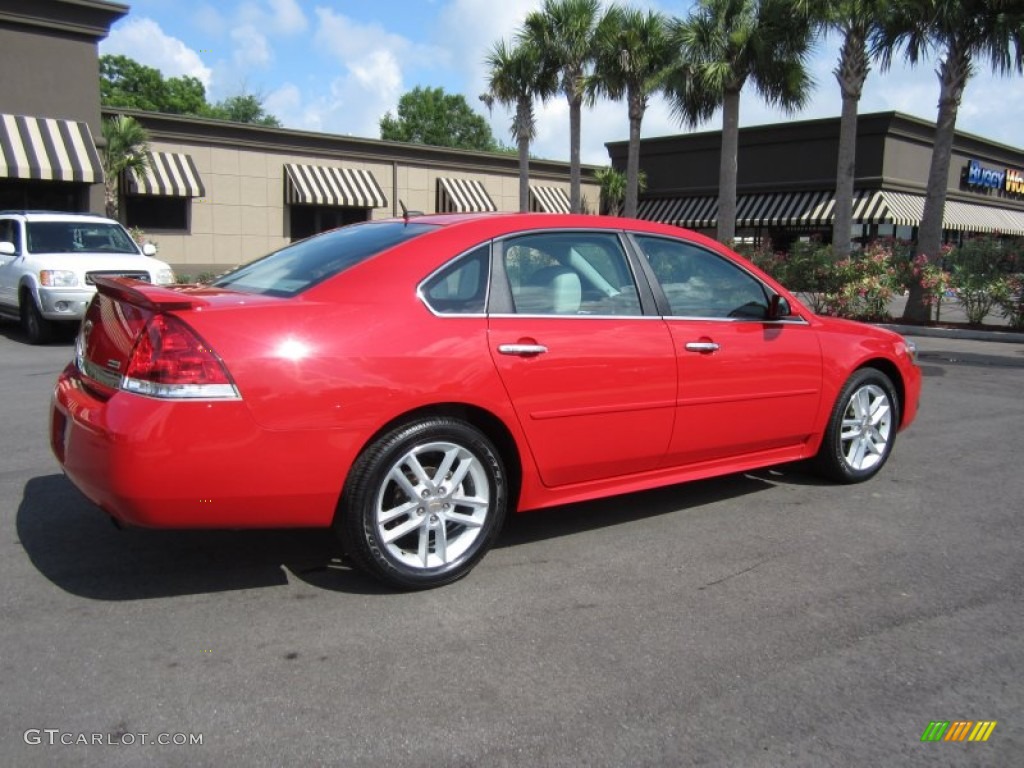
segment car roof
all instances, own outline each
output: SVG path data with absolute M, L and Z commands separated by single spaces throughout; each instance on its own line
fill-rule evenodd
M 517 213 L 500 212 L 486 213 L 419 214 L 388 219 L 376 219 L 366 223 L 375 224 L 385 222 L 423 223 L 435 227 L 437 232 L 459 232 L 484 237 L 499 237 L 532 230 L 555 229 L 598 229 L 627 231 L 672 237 L 685 237 L 689 240 L 716 250 L 723 248 L 718 243 L 697 232 L 661 222 L 603 215 L 558 213 Z
M 117 223 L 109 218 L 89 212 L 69 212 L 34 210 L 0 210 L 0 216 L 15 216 L 23 218 L 27 221 L 81 221 L 93 223 Z

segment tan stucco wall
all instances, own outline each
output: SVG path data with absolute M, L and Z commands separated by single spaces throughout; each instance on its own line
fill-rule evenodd
M 215 265 L 226 268 L 253 260 L 290 242 L 288 227 L 289 210 L 285 200 L 284 165 L 289 164 L 327 165 L 371 172 L 388 199 L 388 207 L 372 209 L 371 218 L 390 218 L 400 199 L 409 209 L 430 213 L 436 211 L 436 191 L 439 177 L 449 177 L 478 180 L 482 183 L 500 211 L 518 211 L 518 175 L 471 173 L 405 163 L 350 161 L 308 155 L 157 140 L 150 143 L 154 151 L 184 153 L 192 157 L 207 194 L 191 201 L 190 233 L 155 230 L 146 231 L 148 239 L 157 244 L 159 258 L 172 263 L 178 271 L 194 275 Z M 596 201 L 600 188 L 593 184 L 583 184 L 583 196 L 590 201 Z M 568 195 L 568 184 L 538 179 L 533 184 L 563 188 Z

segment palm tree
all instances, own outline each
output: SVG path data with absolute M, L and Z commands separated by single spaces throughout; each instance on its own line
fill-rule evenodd
M 490 71 L 487 85 L 488 91 L 480 97 L 490 109 L 495 102 L 515 108 L 510 131 L 517 143 L 519 163 L 519 200 L 520 212 L 529 211 L 529 145 L 535 135 L 534 98 L 545 100 L 556 93 L 557 79 L 555 70 L 546 65 L 537 47 L 523 43 L 511 48 L 503 40 L 497 42 L 487 56 L 486 61 Z
M 836 176 L 835 207 L 832 242 L 834 258 L 841 259 L 849 255 L 855 173 L 858 106 L 872 64 L 867 44 L 880 28 L 880 19 L 888 5 L 888 0 L 801 0 L 797 5 L 798 11 L 812 14 L 812 21 L 826 31 L 836 31 L 843 39 L 836 67 L 833 71 L 840 88 L 842 104 Z
M 899 0 L 891 3 L 880 31 L 874 39 L 873 49 L 880 57 L 883 69 L 890 67 L 894 52 L 902 50 L 908 62 L 913 66 L 937 48 L 940 56 L 936 72 L 940 85 L 937 120 L 922 220 L 916 250 L 934 260 L 941 248 L 945 199 L 958 109 L 968 80 L 976 72 L 978 60 L 987 63 L 993 72 L 1003 75 L 1024 72 L 1024 10 L 1019 2 L 1004 0 Z M 920 284 L 912 284 L 903 319 L 921 321 L 930 319 L 930 310 L 924 299 L 924 290 Z
M 629 215 L 620 209 L 627 194 L 627 178 L 625 174 L 610 166 L 597 169 L 595 173 L 595 179 L 600 187 L 600 201 L 599 212 L 610 215 Z M 647 180 L 646 173 L 640 169 L 638 173 L 637 184 L 638 191 L 643 192 L 647 187 Z
M 103 121 L 101 129 L 105 143 L 100 152 L 104 175 L 106 214 L 109 218 L 119 219 L 119 181 L 123 173 L 127 171 L 138 174 L 144 173 L 148 167 L 149 137 L 144 127 L 131 116 L 118 115 Z
M 673 86 L 670 96 L 673 107 L 684 123 L 694 126 L 709 117 L 707 99 L 722 107 L 723 119 L 717 234 L 719 241 L 731 246 L 735 236 L 737 167 L 740 93 L 749 80 L 763 100 L 788 112 L 796 111 L 806 103 L 812 83 L 805 66 L 812 38 L 808 16 L 794 12 L 793 0 L 700 0 L 700 4 L 688 19 L 674 22 L 673 33 L 682 52 L 682 67 L 693 67 L 695 78 L 681 78 L 686 87 Z
M 641 125 L 651 95 L 662 89 L 676 55 L 676 49 L 669 35 L 667 20 L 661 14 L 613 5 L 609 9 L 597 27 L 594 73 L 589 88 L 591 99 L 602 94 L 616 100 L 626 97 L 629 123 L 629 141 L 627 159 L 624 216 L 635 217 L 637 213 L 639 188 L 639 158 Z
M 594 59 L 594 39 L 600 11 L 600 0 L 545 0 L 541 10 L 532 12 L 526 18 L 519 34 L 519 42 L 535 45 L 546 61 L 556 67 L 559 73 L 559 90 L 565 94 L 569 105 L 570 131 L 570 204 L 573 213 L 581 213 L 580 125 L 582 104 L 585 92 L 586 77 Z

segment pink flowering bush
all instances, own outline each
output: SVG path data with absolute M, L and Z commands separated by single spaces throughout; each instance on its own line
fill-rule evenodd
M 827 293 L 825 301 L 826 313 L 860 320 L 877 321 L 889 319 L 888 307 L 892 298 L 901 286 L 891 244 L 879 240 L 871 243 L 861 252 L 834 263 L 837 287 Z

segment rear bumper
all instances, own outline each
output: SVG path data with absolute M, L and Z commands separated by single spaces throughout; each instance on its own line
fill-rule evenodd
M 76 368 L 71 364 L 60 376 L 52 398 L 50 420 L 51 449 L 69 478 L 87 497 L 115 519 L 127 525 L 160 528 L 242 528 L 330 526 L 348 467 L 349 441 L 343 430 L 267 431 L 253 421 L 244 402 L 169 402 L 118 391 L 107 399 L 85 387 Z

